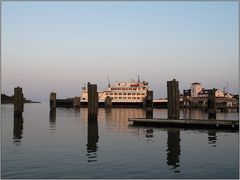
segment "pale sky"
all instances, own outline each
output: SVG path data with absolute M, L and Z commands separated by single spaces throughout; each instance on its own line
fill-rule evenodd
M 147 2 L 110 2 L 106 1 L 98 2 L 18 2 L 14 2 L 2 2 L 1 30 L 2 42 L 1 77 L 2 92 L 12 96 L 14 87 L 19 86 L 23 87 L 23 91 L 26 98 L 34 100 L 48 100 L 50 91 L 57 91 L 57 98 L 67 98 L 81 95 L 81 87 L 89 81 L 97 84 L 99 90 L 103 90 L 107 85 L 107 75 L 109 74 L 111 83 L 118 81 L 129 81 L 133 79 L 137 80 L 139 74 L 141 79 L 149 82 L 155 98 L 166 97 L 166 81 L 174 79 L 179 81 L 181 93 L 183 89 L 189 89 L 191 82 L 200 82 L 206 88 L 217 88 L 222 89 L 228 82 L 229 92 L 238 93 L 239 44 L 239 15 L 238 2 L 163 2 L 159 1 Z

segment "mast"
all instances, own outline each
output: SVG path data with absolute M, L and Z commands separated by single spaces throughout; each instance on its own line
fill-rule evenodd
M 110 83 L 109 76 L 108 74 L 108 87 L 110 87 Z
M 140 82 L 140 76 L 138 74 L 138 82 Z
M 227 94 L 228 92 L 228 80 L 227 82 Z

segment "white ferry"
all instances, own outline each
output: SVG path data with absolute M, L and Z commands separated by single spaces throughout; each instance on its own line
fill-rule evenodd
M 109 82 L 109 85 L 104 91 L 100 92 L 98 92 L 99 100 L 99 102 L 104 102 L 107 96 L 111 97 L 113 103 L 142 103 L 144 98 L 147 94 L 147 92 L 149 89 L 148 82 L 144 81 L 140 82 L 140 80 L 136 81 L 133 80 L 132 82 L 118 82 L 111 86 Z M 86 86 L 82 88 L 81 102 L 88 102 L 88 95 L 87 88 Z

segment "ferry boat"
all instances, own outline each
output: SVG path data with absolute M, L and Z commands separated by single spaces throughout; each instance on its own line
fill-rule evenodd
M 133 80 L 132 82 L 118 82 L 114 84 L 111 87 L 110 82 L 107 88 L 103 91 L 98 92 L 99 100 L 100 103 L 104 102 L 106 98 L 108 96 L 112 98 L 112 103 L 142 103 L 147 94 L 147 92 L 149 89 L 148 82 L 144 81 L 140 82 L 140 80 L 136 81 Z M 86 86 L 82 88 L 81 102 L 88 102 L 88 97 L 87 88 Z

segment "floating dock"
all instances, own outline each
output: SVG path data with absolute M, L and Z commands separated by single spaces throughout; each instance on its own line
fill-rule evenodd
M 201 128 L 206 129 L 228 129 L 239 130 L 239 120 L 213 120 L 193 119 L 177 119 L 179 120 L 173 119 L 163 119 L 155 118 L 151 119 L 141 118 L 130 118 L 129 121 L 134 123 L 132 124 L 135 125 L 151 126 L 166 127 L 174 127 L 190 129 L 190 128 L 201 129 Z

